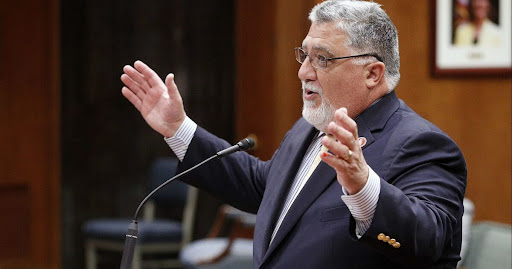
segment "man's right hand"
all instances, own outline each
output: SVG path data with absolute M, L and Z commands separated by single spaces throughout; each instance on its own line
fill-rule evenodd
M 122 93 L 140 112 L 148 124 L 156 131 L 166 137 L 172 137 L 176 132 L 186 118 L 186 114 L 183 106 L 183 102 L 176 85 L 174 81 L 174 76 L 172 73 L 167 76 L 164 83 L 158 75 L 154 71 L 141 61 L 136 61 L 133 66 L 126 65 L 123 69 L 124 73 L 121 76 L 121 81 L 126 85 L 122 89 Z

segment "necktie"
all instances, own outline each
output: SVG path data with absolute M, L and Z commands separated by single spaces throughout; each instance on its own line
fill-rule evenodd
M 327 152 L 327 148 L 323 145 L 322 145 L 320 150 L 312 164 L 308 172 L 305 177 L 306 182 L 307 181 L 316 168 L 320 162 L 321 160 L 320 153 L 323 152 Z M 321 138 L 320 139 L 321 141 Z

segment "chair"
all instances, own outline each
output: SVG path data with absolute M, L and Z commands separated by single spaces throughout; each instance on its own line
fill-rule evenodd
M 193 223 L 197 197 L 197 189 L 190 187 L 182 182 L 174 181 L 160 190 L 144 205 L 142 219 L 138 221 L 138 237 L 132 264 L 132 269 L 150 268 L 180 268 L 181 264 L 179 261 L 178 254 L 182 247 L 191 240 Z M 83 231 L 85 238 L 85 253 L 86 269 L 97 269 L 99 251 L 123 251 L 125 238 L 131 219 L 94 219 L 86 222 L 83 226 Z M 159 158 L 151 165 L 149 189 L 152 190 L 174 175 L 178 161 L 174 158 Z M 182 221 L 155 218 L 155 208 L 162 205 L 183 208 Z
M 512 268 L 511 256 L 512 246 L 512 229 L 510 225 L 487 221 L 474 224 L 471 228 L 471 236 L 466 257 L 461 266 L 466 269 L 508 269 Z
M 253 242 L 252 238 L 253 234 L 254 226 L 256 222 L 256 215 L 244 212 L 227 205 L 220 206 L 220 208 L 217 216 L 207 238 L 194 241 L 184 247 L 180 254 L 180 259 L 185 269 L 246 269 L 253 268 Z M 227 225 L 231 224 L 226 237 L 218 237 L 224 229 L 225 231 Z

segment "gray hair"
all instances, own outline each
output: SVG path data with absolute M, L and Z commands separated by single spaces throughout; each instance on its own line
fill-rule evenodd
M 386 81 L 389 91 L 393 90 L 396 86 L 400 78 L 400 65 L 398 41 L 398 34 L 396 28 L 389 17 L 379 4 L 373 2 L 359 1 L 329 0 L 316 5 L 309 14 L 309 18 L 312 23 L 331 22 L 337 22 L 337 28 L 345 32 L 347 36 L 347 41 L 344 45 L 353 53 L 376 53 L 381 57 L 386 67 L 385 75 Z M 361 65 L 371 62 L 371 57 L 359 59 Z

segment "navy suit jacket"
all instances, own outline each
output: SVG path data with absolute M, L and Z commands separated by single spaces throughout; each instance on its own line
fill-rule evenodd
M 462 206 L 466 183 L 466 166 L 461 152 L 453 140 L 435 126 L 422 118 L 391 92 L 356 118 L 359 136 L 367 139 L 362 151 L 368 164 L 380 177 L 381 189 L 371 227 L 359 239 L 355 233 L 355 221 L 341 198 L 342 188 L 337 181 L 334 169 L 322 162 L 317 167 L 289 210 L 275 238 L 269 247 L 270 238 L 290 187 L 307 148 L 318 131 L 303 119 L 299 119 L 286 135 L 271 160 L 264 162 L 244 152 L 235 153 L 216 162 L 212 162 L 188 175 L 184 181 L 210 192 L 234 206 L 257 214 L 254 238 L 254 268 L 455 268 L 460 257 Z M 178 170 L 183 171 L 230 145 L 225 141 L 220 139 L 199 127 Z M 401 246 L 397 248 L 377 238 L 382 232 L 399 242 Z

